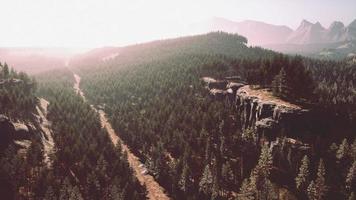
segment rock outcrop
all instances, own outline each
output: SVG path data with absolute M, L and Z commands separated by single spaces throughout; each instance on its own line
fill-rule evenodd
M 235 82 L 228 79 L 224 80 L 218 80 L 208 77 L 204 77 L 202 80 L 209 91 L 210 96 L 218 100 L 229 99 L 235 106 L 243 129 L 251 128 L 256 130 L 258 139 L 264 138 L 269 141 L 273 141 L 277 138 L 286 137 L 296 139 L 300 139 L 300 135 L 304 134 L 307 131 L 302 129 L 309 127 L 311 122 L 310 121 L 311 115 L 309 110 L 292 103 L 283 100 L 273 95 L 272 92 L 267 89 L 254 88 L 253 86 L 247 85 L 245 83 Z
M 20 149 L 30 147 L 26 144 L 28 144 L 35 131 L 32 125 L 27 124 L 18 122 L 12 122 L 9 118 L 4 115 L 0 115 L 0 132 L 1 130 L 0 137 L 0 151 L 1 151 L 7 148 L 9 144 L 13 143 L 16 146 Z
M 54 144 L 50 128 L 50 124 L 46 118 L 47 112 L 47 108 L 48 102 L 43 99 L 39 99 L 40 104 L 36 106 L 37 113 L 32 113 L 34 117 L 33 119 L 25 122 L 8 118 L 8 117 L 0 113 L 0 152 L 2 152 L 10 145 L 14 145 L 16 148 L 18 153 L 22 154 L 26 153 L 28 149 L 31 145 L 33 139 L 41 141 L 43 145 L 44 155 L 45 162 L 50 166 L 50 155 L 53 151 Z
M 255 128 L 258 134 L 272 140 L 277 137 L 284 136 L 298 138 L 292 135 L 297 131 L 300 131 L 303 124 L 309 116 L 309 110 L 301 108 L 300 106 L 284 101 L 272 95 L 271 92 L 265 89 L 254 89 L 247 85 L 237 89 L 235 102 L 236 108 L 240 115 L 243 128 Z
M 228 80 L 227 83 L 223 81 L 215 80 L 211 78 L 204 78 L 202 79 L 212 98 L 220 100 L 228 100 L 235 106 L 236 120 L 240 122 L 242 130 L 249 129 L 254 129 L 256 134 L 256 144 L 268 143 L 272 152 L 275 164 L 271 174 L 271 179 L 276 183 L 283 185 L 289 185 L 294 184 L 294 177 L 289 176 L 290 172 L 294 172 L 299 162 L 304 156 L 313 154 L 313 149 L 304 136 L 310 136 L 313 131 L 311 128 L 316 126 L 315 121 L 317 118 L 313 112 L 300 106 L 274 96 L 271 91 L 267 89 L 263 89 L 241 83 Z M 286 177 L 283 181 L 279 178 L 282 176 Z

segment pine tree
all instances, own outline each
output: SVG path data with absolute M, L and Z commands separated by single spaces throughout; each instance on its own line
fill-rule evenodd
M 356 161 L 356 138 L 355 138 L 351 146 L 350 147 L 350 156 L 352 159 L 352 160 Z
M 260 156 L 258 162 L 258 163 L 251 173 L 248 184 L 250 188 L 248 191 L 248 195 L 246 196 L 251 197 L 250 193 L 252 193 L 258 199 L 267 199 L 270 197 L 275 195 L 273 192 L 273 186 L 269 179 L 270 172 L 272 168 L 273 163 L 273 159 L 271 151 L 267 144 L 265 143 L 262 147 Z M 240 190 L 244 193 L 246 192 L 246 188 L 244 188 Z
M 227 162 L 223 164 L 221 172 L 222 177 L 222 181 L 224 185 L 224 188 L 226 188 L 230 190 L 231 189 L 233 189 L 229 187 L 234 184 L 234 174 L 232 170 L 231 166 L 229 162 Z
M 256 191 L 254 185 L 251 185 L 250 181 L 247 177 L 242 183 L 240 190 L 237 196 L 236 200 L 255 200 L 255 195 Z
M 60 189 L 60 193 L 59 200 L 64 200 L 73 199 L 77 200 L 82 199 L 80 193 L 79 194 L 79 189 L 77 187 L 73 187 L 68 178 L 65 178 L 65 179 L 62 184 Z
M 219 181 L 217 177 L 215 177 L 213 181 L 212 194 L 211 200 L 218 200 L 219 198 L 219 190 L 220 192 L 219 187 Z
M 275 95 L 283 97 L 287 97 L 289 94 L 288 84 L 287 79 L 287 75 L 285 70 L 284 67 L 282 67 L 278 75 L 275 76 L 273 81 L 272 83 L 273 87 L 273 91 Z
M 78 187 L 76 186 L 74 186 L 74 188 L 73 186 L 69 192 L 69 199 L 74 200 L 83 200 L 83 198 L 80 192 Z
M 323 160 L 324 159 L 320 159 L 318 168 L 317 177 L 315 181 L 315 186 L 317 194 L 317 199 L 321 200 L 326 195 L 327 189 L 325 178 L 325 174 L 326 174 L 325 170 L 325 166 Z
M 190 187 L 191 182 L 190 180 L 191 176 L 190 172 L 191 173 L 188 165 L 186 163 L 183 168 L 183 169 L 178 185 L 179 183 L 179 187 L 182 191 L 187 192 Z
M 9 70 L 9 68 L 7 64 L 8 63 L 4 63 L 3 68 L 3 74 L 4 78 L 8 78 L 10 73 Z
M 348 155 L 349 149 L 349 145 L 346 138 L 345 138 L 340 145 L 339 148 L 336 153 L 336 157 L 338 160 L 342 160 L 343 159 Z
M 50 185 L 47 189 L 46 194 L 45 192 L 44 200 L 57 200 L 57 198 L 54 192 L 52 187 Z
M 308 185 L 309 175 L 309 163 L 310 163 L 309 159 L 307 155 L 305 155 L 302 160 L 301 166 L 300 166 L 298 175 L 297 176 L 295 179 L 296 184 L 296 188 L 301 191 L 305 191 Z
M 109 200 L 121 200 L 125 199 L 123 197 L 123 195 L 121 191 L 117 185 L 115 184 L 116 185 L 111 185 L 109 188 Z
M 314 181 L 311 181 L 307 189 L 307 192 L 309 200 L 318 200 L 317 195 L 318 197 L 317 192 L 316 186 L 314 182 Z
M 271 149 L 269 148 L 268 144 L 265 143 L 262 147 L 260 156 L 258 162 L 257 167 L 263 171 L 265 176 L 268 177 L 272 168 L 273 160 Z
M 207 164 L 203 172 L 201 179 L 199 183 L 199 191 L 203 192 L 206 195 L 210 195 L 212 191 L 213 183 L 213 176 L 210 168 Z
M 349 191 L 354 191 L 352 190 L 356 189 L 355 187 L 356 183 L 356 161 L 354 161 L 347 174 L 346 179 L 346 189 Z

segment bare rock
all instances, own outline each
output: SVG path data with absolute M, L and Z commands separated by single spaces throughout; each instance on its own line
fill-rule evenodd
M 20 123 L 16 122 L 18 123 L 13 123 L 14 129 L 14 134 L 13 138 L 16 140 L 30 140 L 31 136 L 31 133 L 27 125 L 23 123 Z

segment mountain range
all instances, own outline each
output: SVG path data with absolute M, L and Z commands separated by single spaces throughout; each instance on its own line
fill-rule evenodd
M 214 18 L 192 25 L 191 30 L 196 33 L 198 33 L 213 31 L 222 31 L 232 33 L 237 33 L 246 37 L 250 45 L 255 45 L 286 53 L 316 54 L 319 55 L 330 55 L 330 52 L 337 53 L 341 53 L 346 56 L 356 52 L 355 44 L 356 36 L 356 20 L 345 26 L 342 22 L 338 21 L 333 22 L 328 28 L 323 27 L 319 22 L 313 23 L 306 20 L 302 21 L 297 29 L 294 30 L 287 26 L 283 25 L 274 25 L 259 21 L 247 20 L 239 22 L 236 22 L 222 18 Z M 325 53 L 326 50 L 329 53 Z

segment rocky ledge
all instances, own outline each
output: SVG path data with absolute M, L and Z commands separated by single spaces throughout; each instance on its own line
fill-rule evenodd
M 242 125 L 243 123 L 244 128 L 256 128 L 258 133 L 270 138 L 273 139 L 279 136 L 293 136 L 294 130 L 300 130 L 309 115 L 309 110 L 303 108 L 299 106 L 283 100 L 277 97 L 273 96 L 271 92 L 267 89 L 256 89 L 249 85 L 245 85 L 237 90 L 236 95 L 235 103 L 237 110 L 240 114 Z
M 309 126 L 310 113 L 308 109 L 303 108 L 300 106 L 281 99 L 273 95 L 272 92 L 267 89 L 263 89 L 248 85 L 242 82 L 238 82 L 229 79 L 217 80 L 209 77 L 205 77 L 201 79 L 209 91 L 210 96 L 218 100 L 229 99 L 235 105 L 243 127 L 241 128 L 245 129 L 249 128 L 256 129 L 259 138 L 264 137 L 271 141 L 276 139 L 278 137 L 287 137 L 298 138 L 298 134 L 306 132 L 303 129 Z
M 0 132 L 1 130 L 0 139 L 1 137 L 0 146 L 0 151 L 2 151 L 11 143 L 15 144 L 19 149 L 26 149 L 30 146 L 31 142 L 31 138 L 35 131 L 33 125 L 27 123 L 13 122 L 7 117 L 4 115 L 0 115 Z

